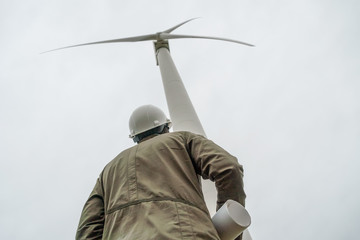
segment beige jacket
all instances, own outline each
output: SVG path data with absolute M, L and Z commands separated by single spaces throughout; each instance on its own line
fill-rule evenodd
M 174 132 L 156 136 L 122 152 L 104 168 L 98 179 L 94 188 L 83 209 L 75 239 L 135 240 L 204 239 L 219 239 L 204 201 L 201 185 L 198 180 L 198 175 L 214 181 L 218 192 L 217 209 L 228 199 L 233 199 L 244 205 L 245 201 L 245 194 L 243 188 L 243 171 L 242 166 L 238 164 L 237 159 L 220 147 L 204 137 L 187 132 Z

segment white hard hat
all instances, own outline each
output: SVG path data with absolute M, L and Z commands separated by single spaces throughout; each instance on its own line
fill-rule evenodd
M 171 122 L 166 116 L 162 110 L 152 105 L 143 105 L 145 106 L 141 106 L 134 110 L 129 120 L 129 125 L 130 133 L 129 137 L 132 138 L 139 134 L 147 131 L 154 128 L 167 124 L 170 129 L 171 125 Z

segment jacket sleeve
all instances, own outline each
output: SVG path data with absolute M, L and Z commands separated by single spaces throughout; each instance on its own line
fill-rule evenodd
M 217 204 L 216 211 L 229 199 L 236 201 L 245 206 L 245 200 L 246 196 L 244 191 L 243 180 L 243 167 L 238 163 L 237 159 L 215 143 L 201 136 L 190 133 L 188 133 L 187 142 L 188 150 L 196 169 L 196 172 L 205 179 L 209 179 L 214 182 L 217 190 Z
M 87 201 L 86 202 L 82 211 L 76 235 L 76 240 L 97 240 L 102 239 L 104 224 L 104 204 L 102 190 L 100 180 L 98 179 L 94 188 Z

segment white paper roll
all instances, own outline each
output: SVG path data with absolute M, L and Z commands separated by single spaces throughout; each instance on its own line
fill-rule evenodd
M 235 201 L 231 200 L 227 200 L 224 205 L 220 208 L 212 218 L 212 221 L 219 235 L 221 240 L 233 240 L 243 232 L 251 223 L 251 218 L 249 214 L 243 206 L 239 203 Z

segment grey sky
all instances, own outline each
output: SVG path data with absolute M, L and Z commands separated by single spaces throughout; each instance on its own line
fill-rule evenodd
M 356 1 L 212 1 L 122 1 L 15 0 L 0 2 L 0 178 L 1 182 L 0 215 L 0 239 L 73 239 L 83 205 L 103 167 L 122 150 L 133 145 L 128 136 L 128 118 L 134 108 L 140 105 L 150 103 L 167 110 L 159 72 L 155 59 L 151 42 L 100 45 L 77 48 L 40 55 L 43 51 L 74 44 L 152 33 L 166 29 L 192 17 L 202 17 L 179 28 L 175 33 L 228 37 L 255 44 L 253 48 L 223 42 L 206 40 L 170 40 L 171 53 L 209 138 L 213 140 L 237 157 L 244 166 L 248 209 L 252 217 L 251 236 L 255 239 L 357 239 L 359 235 L 360 207 L 359 177 L 360 162 L 360 84 L 359 80 L 360 4 Z

